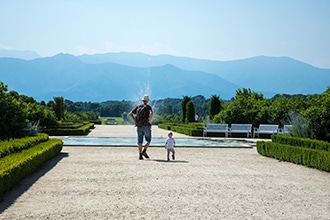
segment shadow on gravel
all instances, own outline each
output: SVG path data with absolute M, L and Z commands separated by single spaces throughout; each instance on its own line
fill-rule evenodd
M 26 177 L 19 182 L 18 181 L 17 185 L 0 196 L 0 214 L 13 204 L 16 200 L 18 198 L 32 186 L 39 178 L 43 176 L 50 170 L 61 160 L 64 158 L 69 156 L 68 153 L 62 153 L 62 152 L 50 160 L 46 162 L 33 173 L 30 175 Z
M 152 161 L 164 163 L 188 163 L 188 161 L 182 160 L 169 160 L 171 161 L 165 160 L 152 160 Z

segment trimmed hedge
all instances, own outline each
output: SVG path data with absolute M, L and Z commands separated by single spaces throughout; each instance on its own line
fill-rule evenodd
M 312 149 L 310 148 L 300 147 L 284 144 L 273 142 L 258 141 L 256 146 L 258 153 L 264 156 L 271 157 L 277 159 L 281 161 L 286 161 L 311 167 L 321 170 L 325 171 L 330 172 L 330 152 L 326 151 Z
M 62 150 L 63 144 L 62 140 L 58 139 L 49 139 L 48 141 L 42 142 L 34 146 L 16 153 L 14 153 L 0 159 L 0 195 L 12 187 L 21 180 L 32 173 L 41 165 L 58 154 Z
M 282 144 L 286 144 L 294 146 L 303 147 L 309 148 L 317 150 L 321 150 L 330 152 L 330 143 L 325 141 L 311 139 L 305 138 L 300 138 L 287 135 L 272 135 L 271 138 L 273 142 Z
M 191 136 L 203 136 L 203 125 L 199 123 L 184 123 L 180 124 L 172 123 L 160 123 L 162 124 L 158 124 L 158 127 L 166 130 L 170 130 L 176 132 Z
M 56 136 L 71 135 L 85 135 L 89 133 L 91 128 L 92 130 L 94 127 L 94 123 L 87 123 L 77 128 L 69 128 L 65 127 L 53 128 L 46 129 L 46 133 L 52 136 Z
M 26 137 L 18 139 L 14 139 L 7 141 L 0 141 L 0 158 L 4 157 L 12 153 L 20 152 L 21 151 L 25 149 L 27 149 L 42 142 L 48 141 L 48 136 L 49 135 L 40 133 L 41 134 L 39 134 L 35 136 Z

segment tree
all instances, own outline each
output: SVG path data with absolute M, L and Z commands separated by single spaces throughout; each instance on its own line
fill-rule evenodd
M 317 95 L 312 95 L 308 96 L 308 100 L 307 102 L 308 106 L 305 112 L 304 113 L 305 117 L 309 120 L 310 124 L 310 127 L 314 132 L 317 139 L 324 140 L 330 142 L 330 87 L 328 87 L 326 91 L 321 94 Z
M 64 118 L 64 101 L 63 97 L 55 97 L 54 100 L 55 103 L 53 107 L 55 114 L 57 118 L 57 120 L 60 120 Z
M 187 102 L 186 107 L 186 122 L 194 122 L 195 120 L 195 110 L 193 102 L 191 100 Z
M 212 95 L 210 102 L 209 113 L 210 119 L 213 119 L 215 115 L 219 113 L 221 109 L 221 104 L 219 98 L 220 97 L 216 95 Z
M 226 107 L 220 114 L 221 121 L 224 121 L 229 124 L 235 123 L 252 124 L 256 128 L 261 122 L 266 123 L 261 119 L 264 119 L 263 114 L 269 114 L 267 107 L 268 102 L 264 100 L 263 95 L 255 92 L 253 92 L 249 89 L 237 89 L 235 97 Z
M 0 83 L 0 129 L 1 127 L 0 138 L 1 140 L 13 138 L 22 137 L 28 132 L 26 130 L 27 126 L 27 122 L 25 113 L 22 107 L 22 103 L 17 95 L 18 93 L 13 92 L 7 93 L 9 87 L 1 82 Z
M 182 122 L 185 122 L 186 121 L 187 111 L 186 109 L 187 105 L 188 102 L 191 101 L 191 98 L 187 96 L 184 96 L 182 102 Z

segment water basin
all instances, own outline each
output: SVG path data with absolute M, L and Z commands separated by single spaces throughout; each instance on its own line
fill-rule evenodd
M 255 142 L 243 140 L 230 139 L 198 138 L 175 138 L 177 147 L 234 147 L 241 148 L 239 147 L 245 148 L 250 147 L 250 148 L 255 146 Z M 62 139 L 65 146 L 137 146 L 137 139 L 135 138 L 120 137 L 116 138 L 112 137 L 111 138 L 91 137 L 66 137 Z M 151 146 L 164 146 L 166 139 L 164 138 L 153 138 L 151 142 Z

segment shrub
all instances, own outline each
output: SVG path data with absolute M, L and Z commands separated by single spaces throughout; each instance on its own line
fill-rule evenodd
M 169 130 L 187 135 L 192 136 L 203 136 L 203 130 L 204 126 L 202 123 L 198 123 L 192 122 L 194 123 L 164 123 L 158 124 L 158 127 L 164 129 Z
M 46 131 L 47 134 L 54 136 L 71 135 L 85 135 L 89 133 L 91 128 L 92 130 L 94 127 L 94 123 L 87 123 L 85 124 L 84 124 L 79 127 L 75 127 L 73 128 L 69 126 L 69 127 L 50 128 L 49 127 Z
M 330 172 L 330 152 L 326 151 L 312 149 L 308 148 L 293 146 L 285 144 L 276 143 L 272 142 L 258 141 L 257 144 L 257 151 L 259 154 L 277 159 L 281 161 L 286 161 L 298 164 L 301 164 L 306 166 L 316 168 L 325 171 Z
M 303 147 L 319 150 L 327 151 L 330 152 L 330 143 L 325 141 L 317 140 L 307 138 L 291 137 L 293 136 L 283 135 L 272 135 L 272 141 L 276 143 L 285 144 L 294 146 Z
M 50 139 L 50 140 L 38 144 L 25 150 L 15 153 L 9 155 L 5 157 L 0 159 L 0 195 L 12 187 L 22 179 L 27 176 L 34 172 L 39 166 L 56 155 L 62 150 L 63 144 L 62 140 L 56 139 Z
M 34 136 L 17 139 L 13 139 L 8 141 L 1 141 L 0 144 L 0 158 L 4 157 L 12 153 L 16 153 L 34 146 L 42 142 L 44 142 L 48 140 L 48 135 L 46 134 L 39 134 L 35 136 Z

